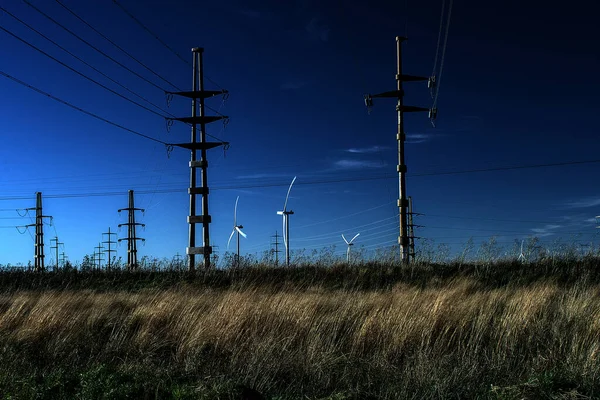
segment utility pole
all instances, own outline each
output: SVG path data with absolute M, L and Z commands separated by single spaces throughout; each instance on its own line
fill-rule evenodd
M 415 112 L 428 111 L 430 119 L 433 119 L 438 112 L 434 109 L 404 105 L 404 96 L 403 83 L 413 81 L 426 81 L 433 82 L 432 78 L 408 75 L 402 74 L 402 42 L 407 38 L 398 36 L 396 37 L 397 49 L 397 71 L 396 76 L 397 86 L 396 90 L 373 95 L 369 94 L 365 95 L 365 104 L 370 109 L 373 104 L 373 98 L 378 97 L 397 98 L 397 104 L 396 108 L 397 114 L 397 132 L 396 137 L 398 148 L 398 163 L 397 168 L 399 188 L 399 197 L 397 203 L 399 209 L 400 225 L 398 241 L 401 261 L 407 265 L 410 261 L 410 257 L 408 227 L 408 202 L 406 192 L 406 177 L 407 167 L 405 163 L 405 143 L 406 135 L 404 129 L 404 112 Z
M 101 259 L 102 254 L 102 250 L 104 249 L 101 243 L 99 243 L 99 245 L 94 248 L 99 251 L 96 252 L 96 251 L 93 254 L 98 256 L 98 265 L 97 263 L 98 271 L 102 270 L 101 269 L 101 265 L 102 257 Z
M 59 269 L 59 245 L 64 245 L 64 243 L 58 241 L 58 237 L 56 235 L 55 238 L 51 239 L 51 242 L 56 242 L 56 244 L 55 246 L 51 246 L 51 249 L 55 249 L 56 251 L 56 262 L 55 271 L 58 271 Z
M 117 242 L 112 240 L 112 235 L 116 235 L 116 233 L 112 233 L 110 228 L 109 226 L 108 231 L 108 232 L 102 234 L 108 236 L 108 240 L 101 242 L 107 244 L 107 250 L 104 251 L 107 253 L 107 272 L 110 272 L 111 268 L 111 253 L 116 253 L 116 250 L 111 249 L 111 244 L 116 244 Z
M 273 241 L 275 242 L 271 244 L 275 246 L 274 254 L 275 252 L 275 266 L 279 265 L 278 264 L 278 253 L 282 251 L 279 250 L 279 243 L 280 245 L 279 238 L 282 236 L 278 235 L 278 234 L 277 230 L 275 234 L 276 235 L 270 236 L 276 240 Z
M 126 240 L 128 244 L 128 260 L 127 267 L 129 271 L 136 269 L 138 265 L 137 262 L 137 240 L 145 241 L 145 239 L 136 236 L 136 226 L 140 226 L 145 227 L 145 224 L 135 222 L 135 211 L 140 211 L 145 212 L 145 210 L 140 208 L 135 208 L 134 203 L 134 191 L 129 189 L 128 194 L 129 199 L 127 208 L 119 209 L 117 212 L 128 211 L 128 223 L 119 224 L 118 227 L 127 226 L 128 230 L 128 235 L 126 239 L 118 239 L 119 242 Z
M 204 258 L 204 269 L 210 269 L 212 248 L 210 244 L 210 236 L 209 225 L 211 221 L 208 204 L 208 197 L 209 191 L 207 177 L 208 162 L 207 157 L 207 150 L 223 145 L 227 150 L 229 142 L 206 142 L 206 124 L 220 120 L 228 117 L 221 115 L 208 117 L 205 113 L 205 99 L 219 95 L 227 95 L 227 90 L 213 91 L 205 91 L 203 79 L 203 48 L 192 48 L 193 58 L 193 68 L 192 91 L 182 92 L 168 92 L 171 94 L 186 97 L 192 99 L 192 116 L 173 119 L 192 124 L 191 137 L 191 143 L 171 144 L 175 146 L 191 150 L 191 158 L 189 163 L 190 171 L 190 186 L 188 190 L 190 197 L 188 222 L 189 226 L 189 242 L 186 251 L 188 258 L 188 272 L 195 273 L 195 254 L 202 254 Z M 203 243 L 202 247 L 196 247 L 196 224 L 202 224 Z M 201 215 L 196 215 L 196 195 L 202 196 L 201 205 Z M 201 187 L 196 187 L 196 168 L 201 168 Z M 200 124 L 200 142 L 197 141 L 197 124 Z M 197 160 L 197 150 L 201 151 L 201 159 Z

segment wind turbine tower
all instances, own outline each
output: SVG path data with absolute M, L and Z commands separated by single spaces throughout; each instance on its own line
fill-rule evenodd
M 287 204 L 290 192 L 293 185 L 297 177 L 295 176 L 292 181 L 289 187 L 284 204 L 283 211 L 277 211 L 277 215 L 281 215 L 283 222 L 283 235 L 284 243 L 286 251 L 286 266 L 289 266 L 290 262 L 289 239 L 289 215 L 293 215 L 295 213 L 291 210 L 287 210 Z
M 233 229 L 230 236 L 227 244 L 227 248 L 228 248 L 233 235 L 237 233 L 237 252 L 235 264 L 238 268 L 240 263 L 240 235 L 246 238 L 247 236 L 243 231 L 242 233 L 243 226 L 237 224 L 237 207 L 239 199 L 239 196 L 238 196 L 235 203 L 234 210 L 234 222 Z
M 520 254 L 518 258 L 518 261 L 524 262 L 526 261 L 526 257 L 524 255 L 523 250 L 524 240 L 522 240 L 520 251 Z
M 351 247 L 352 246 L 354 245 L 353 241 L 361 234 L 359 233 L 357 233 L 349 242 L 342 233 L 342 235 L 341 235 L 343 239 L 347 245 L 347 262 L 349 265 L 350 261 Z

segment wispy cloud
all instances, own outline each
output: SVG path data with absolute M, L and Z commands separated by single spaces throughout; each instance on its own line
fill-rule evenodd
M 584 208 L 595 207 L 600 205 L 600 197 L 586 197 L 588 198 L 584 198 L 577 200 L 569 202 L 565 205 L 569 208 Z
M 386 146 L 378 146 L 377 145 L 373 146 L 364 148 L 350 148 L 344 151 L 351 153 L 362 154 L 376 153 L 381 151 L 390 149 L 390 147 Z
M 280 89 L 283 90 L 295 90 L 300 89 L 306 86 L 306 82 L 296 81 L 290 81 L 282 84 L 281 83 Z
M 317 17 L 313 17 L 308 23 L 305 28 L 307 33 L 313 38 L 319 40 L 323 42 L 327 42 L 329 38 L 330 29 L 327 25 L 320 23 L 320 19 Z
M 342 159 L 337 161 L 333 163 L 334 168 L 339 170 L 342 169 L 353 169 L 374 168 L 380 168 L 386 165 L 380 161 L 362 160 L 356 160 Z
M 560 225 L 554 224 L 548 224 L 544 226 L 539 228 L 532 228 L 531 231 L 535 233 L 537 237 L 543 237 L 550 236 L 556 234 L 556 230 L 564 226 Z
M 406 143 L 412 144 L 416 144 L 428 142 L 429 141 L 436 136 L 440 136 L 441 135 L 426 134 L 420 133 L 418 134 L 407 134 L 406 136 L 407 140 Z
M 257 179 L 274 178 L 287 177 L 291 176 L 290 174 L 274 173 L 255 173 L 257 174 L 243 175 L 237 176 L 236 179 L 250 180 Z

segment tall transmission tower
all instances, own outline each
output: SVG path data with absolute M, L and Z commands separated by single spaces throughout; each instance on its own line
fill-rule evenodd
M 44 243 L 43 222 L 44 218 L 51 218 L 53 217 L 43 215 L 42 202 L 42 192 L 36 192 L 36 207 L 24 209 L 27 211 L 35 210 L 36 214 L 35 223 L 26 225 L 23 227 L 28 228 L 34 226 L 35 228 L 34 260 L 34 271 L 40 272 L 45 270 L 44 259 Z
M 95 249 L 94 254 L 94 265 L 96 261 L 96 256 L 98 257 L 97 259 L 98 263 L 97 266 L 97 270 L 100 271 L 101 269 L 101 264 L 104 247 L 103 248 L 102 243 L 98 243 L 100 244 L 93 249 Z
M 51 242 L 56 242 L 55 246 L 51 246 L 51 249 L 55 249 L 56 253 L 56 260 L 55 271 L 58 271 L 59 269 L 59 245 L 64 245 L 64 243 L 60 242 L 59 241 L 57 236 L 54 237 L 56 238 L 51 239 Z
M 402 42 L 407 38 L 398 36 L 396 37 L 397 49 L 397 74 L 396 72 L 397 90 L 385 92 L 374 95 L 369 94 L 365 95 L 365 104 L 370 109 L 373 105 L 373 98 L 378 97 L 393 98 L 397 99 L 397 103 L 396 108 L 398 121 L 396 138 L 398 146 L 398 163 L 397 168 L 399 183 L 399 197 L 396 205 L 399 207 L 400 225 L 398 241 L 401 261 L 406 264 L 410 262 L 410 244 L 408 232 L 408 201 L 406 193 L 406 177 L 407 167 L 405 163 L 405 145 L 406 135 L 404 129 L 404 112 L 421 112 L 428 111 L 430 119 L 434 119 L 437 113 L 437 109 L 431 109 L 420 107 L 404 105 L 404 96 L 403 83 L 414 81 L 426 81 L 433 82 L 432 78 L 409 75 L 402 74 Z
M 202 56 L 204 48 L 191 48 L 193 55 L 193 68 L 192 91 L 180 92 L 169 92 L 169 94 L 186 97 L 192 99 L 192 117 L 173 118 L 192 125 L 191 136 L 191 143 L 171 144 L 175 146 L 191 150 L 190 171 L 190 186 L 188 190 L 190 197 L 190 209 L 188 218 L 189 230 L 189 242 L 186 251 L 188 255 L 188 272 L 195 273 L 195 255 L 201 253 L 204 257 L 204 269 L 210 268 L 212 248 L 210 244 L 210 236 L 209 225 L 211 221 L 208 204 L 208 197 L 209 191 L 207 177 L 208 162 L 207 157 L 207 150 L 223 145 L 226 149 L 230 144 L 226 142 L 206 142 L 206 124 L 226 118 L 224 115 L 210 116 L 205 115 L 205 99 L 219 95 L 225 95 L 229 93 L 225 90 L 215 91 L 204 90 L 203 60 Z M 196 224 L 202 224 L 203 247 L 196 247 Z M 196 195 L 201 195 L 201 215 L 196 215 Z M 196 187 L 196 168 L 201 168 L 201 187 Z M 197 124 L 200 124 L 200 143 L 197 139 Z M 201 151 L 201 159 L 197 160 L 197 150 Z
M 136 227 L 139 226 L 145 227 L 145 224 L 137 223 L 135 219 L 135 211 L 140 211 L 145 212 L 145 210 L 140 208 L 136 208 L 134 204 L 134 190 L 128 190 L 128 208 L 119 209 L 117 212 L 128 211 L 128 223 L 119 224 L 118 227 L 127 226 L 128 230 L 128 234 L 126 239 L 121 238 L 117 240 L 120 242 L 126 240 L 128 245 L 128 256 L 127 267 L 130 271 L 135 269 L 138 267 L 137 258 L 137 241 L 140 240 L 145 241 L 145 239 L 136 236 Z
M 282 251 L 278 249 L 281 242 L 279 242 L 279 238 L 281 238 L 281 235 L 278 235 L 278 232 L 276 231 L 275 235 L 271 236 L 271 238 L 274 238 L 274 241 L 270 244 L 276 248 L 270 250 L 275 253 L 275 266 L 279 265 L 278 264 L 278 254 Z
M 109 226 L 108 231 L 109 232 L 103 233 L 103 235 L 107 235 L 107 240 L 102 242 L 103 243 L 107 244 L 107 248 L 106 248 L 105 252 L 107 255 L 107 271 L 110 272 L 111 268 L 111 263 L 112 259 L 111 257 L 111 253 L 116 253 L 116 250 L 111 248 L 111 244 L 116 244 L 117 242 L 112 240 L 112 235 L 116 236 L 116 233 L 111 232 L 111 230 Z

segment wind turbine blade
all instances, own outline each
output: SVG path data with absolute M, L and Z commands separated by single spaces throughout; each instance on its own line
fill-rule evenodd
M 343 234 L 341 235 L 346 244 L 349 245 L 349 243 L 346 239 L 344 235 Z
M 247 236 L 243 231 L 242 232 L 240 228 L 236 226 L 235 229 L 237 232 L 245 238 L 247 238 Z
M 227 249 L 229 249 L 229 245 L 232 238 L 236 231 L 234 230 L 236 229 L 232 230 L 231 234 L 227 243 Z
M 239 199 L 239 196 L 237 196 L 234 208 L 234 227 L 237 226 L 237 207 Z
M 297 177 L 295 176 L 292 181 L 288 189 L 288 190 L 285 201 L 283 210 L 284 212 L 287 211 L 287 204 L 290 192 L 293 185 Z
M 349 243 L 351 243 L 361 234 L 359 233 L 357 234 L 351 239 Z

